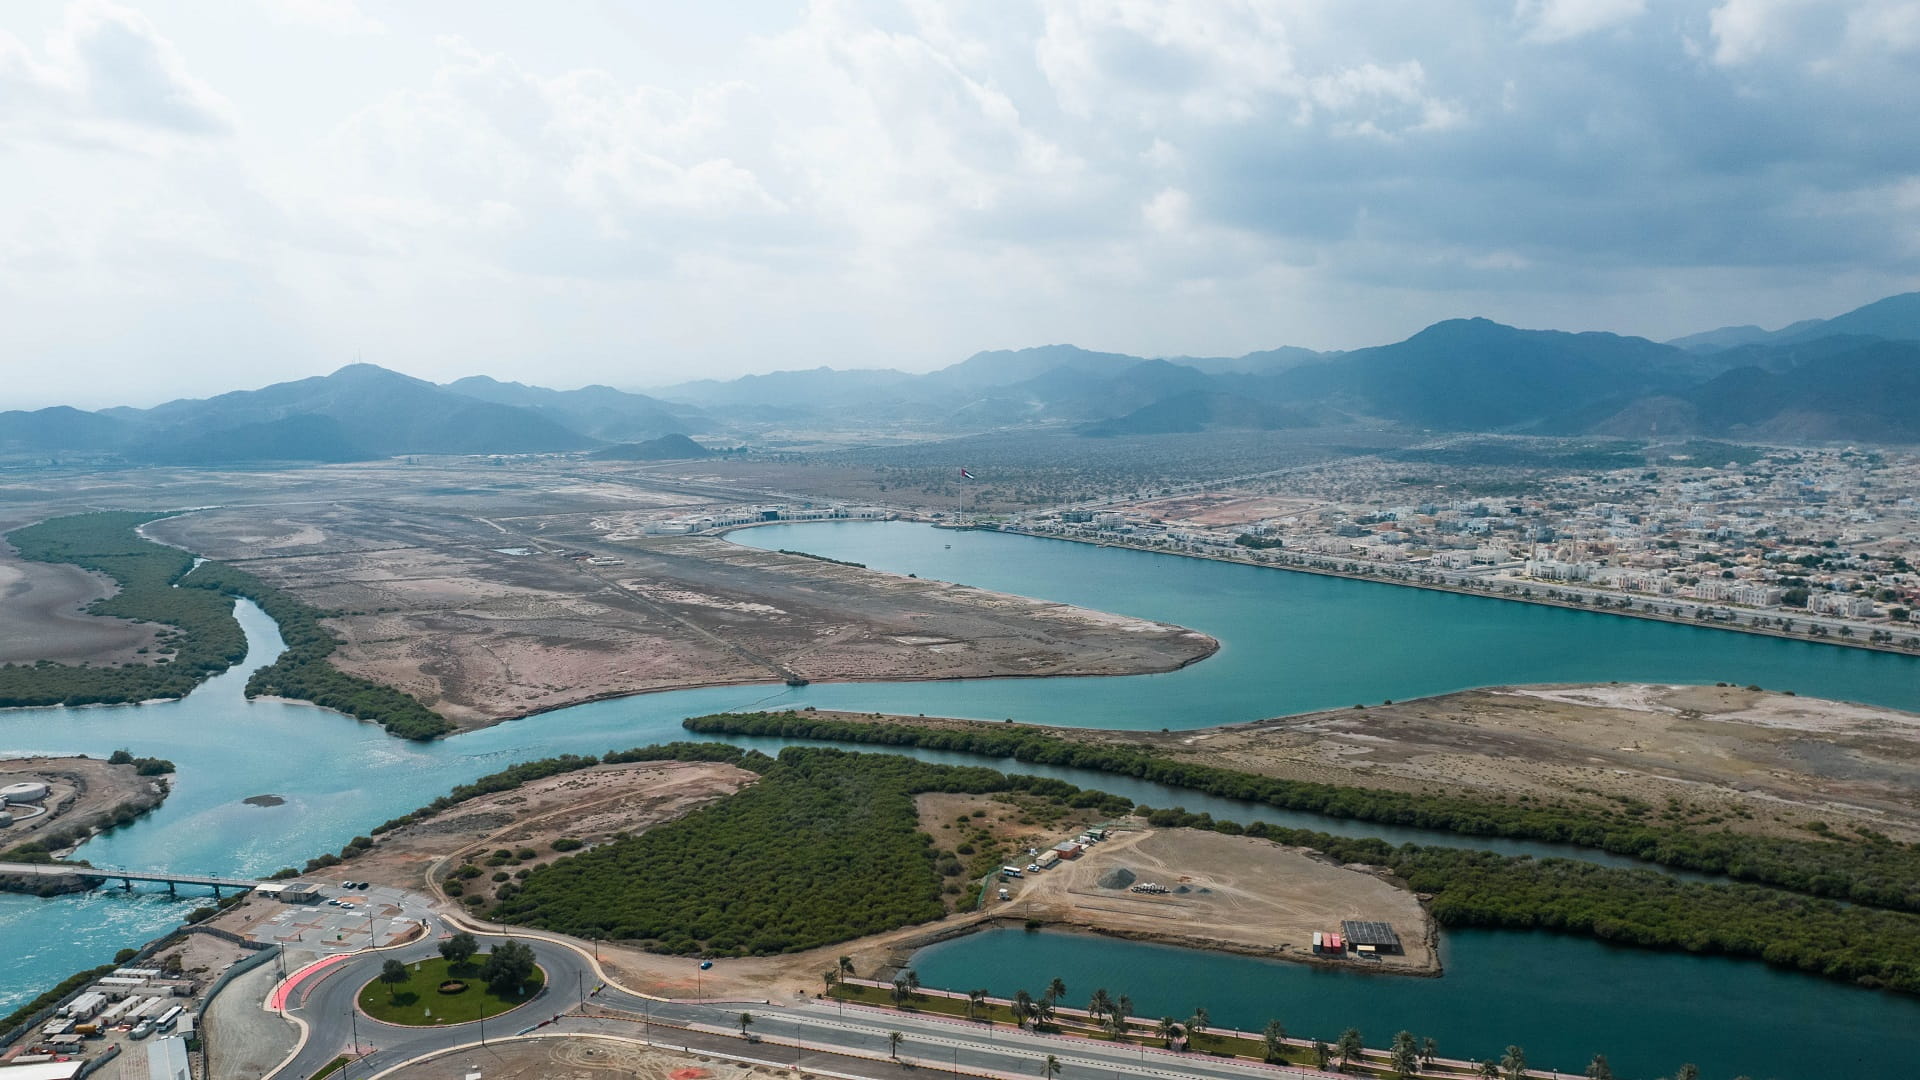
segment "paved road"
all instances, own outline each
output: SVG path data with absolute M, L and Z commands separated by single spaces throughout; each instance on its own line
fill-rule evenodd
M 698 1004 L 649 1000 L 608 987 L 589 999 L 593 1007 L 631 1013 L 634 1020 L 563 1015 L 579 1008 L 581 993 L 597 986 L 590 961 L 572 949 L 535 938 L 525 938 L 548 976 L 547 989 L 527 1005 L 482 1024 L 433 1029 L 399 1027 L 375 1022 L 354 1009 L 354 997 L 390 957 L 408 962 L 437 954 L 438 934 L 411 946 L 360 954 L 314 977 L 294 994 L 290 1013 L 311 1026 L 310 1039 L 288 1066 L 273 1074 L 273 1080 L 306 1080 L 354 1043 L 372 1054 L 335 1076 L 363 1077 L 453 1046 L 506 1037 L 543 1022 L 552 1022 L 547 1030 L 612 1034 L 674 1046 L 786 1062 L 800 1055 L 815 1068 L 846 1070 L 846 1058 L 815 1060 L 818 1052 L 844 1051 L 885 1059 L 891 1051 L 890 1032 L 903 1034 L 898 1056 L 925 1069 L 1038 1077 L 1047 1054 L 1058 1057 L 1069 1080 L 1088 1076 L 1130 1080 L 1145 1076 L 1183 1075 L 1214 1080 L 1244 1080 L 1288 1071 L 1194 1055 L 1175 1055 L 941 1018 L 812 1001 L 784 1008 L 750 1003 Z M 736 1036 L 742 1011 L 754 1015 L 751 1032 L 762 1041 L 750 1045 Z M 484 949 L 506 938 L 480 934 Z

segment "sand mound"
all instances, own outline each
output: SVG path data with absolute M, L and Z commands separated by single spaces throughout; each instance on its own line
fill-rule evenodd
M 1115 867 L 1104 872 L 1096 879 L 1096 883 L 1099 887 L 1107 889 L 1120 889 L 1129 887 L 1137 880 L 1136 875 L 1130 870 L 1123 867 Z

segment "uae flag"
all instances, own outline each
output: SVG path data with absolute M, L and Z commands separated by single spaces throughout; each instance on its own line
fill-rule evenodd
M 973 479 L 974 476 L 967 468 L 963 467 L 959 470 L 961 478 L 969 480 Z

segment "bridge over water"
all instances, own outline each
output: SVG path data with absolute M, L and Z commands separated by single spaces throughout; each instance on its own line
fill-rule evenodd
M 77 877 L 96 882 L 121 881 L 124 889 L 131 890 L 134 882 L 165 883 L 171 893 L 176 893 L 179 886 L 185 885 L 211 888 L 217 898 L 223 889 L 246 891 L 259 886 L 259 881 L 198 874 L 178 873 L 161 870 L 137 870 L 56 862 L 48 863 L 0 862 L 0 876 L 60 878 Z

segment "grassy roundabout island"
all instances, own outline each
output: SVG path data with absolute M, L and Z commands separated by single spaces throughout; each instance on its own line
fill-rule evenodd
M 403 965 L 404 981 L 389 981 L 385 973 L 366 984 L 358 994 L 358 1007 L 370 1017 L 387 1023 L 412 1026 L 435 1026 L 465 1023 L 490 1018 L 519 1007 L 536 995 L 544 984 L 544 972 L 534 965 L 522 980 L 490 983 L 484 972 L 490 954 L 479 954 L 466 963 L 456 963 L 439 956 Z

